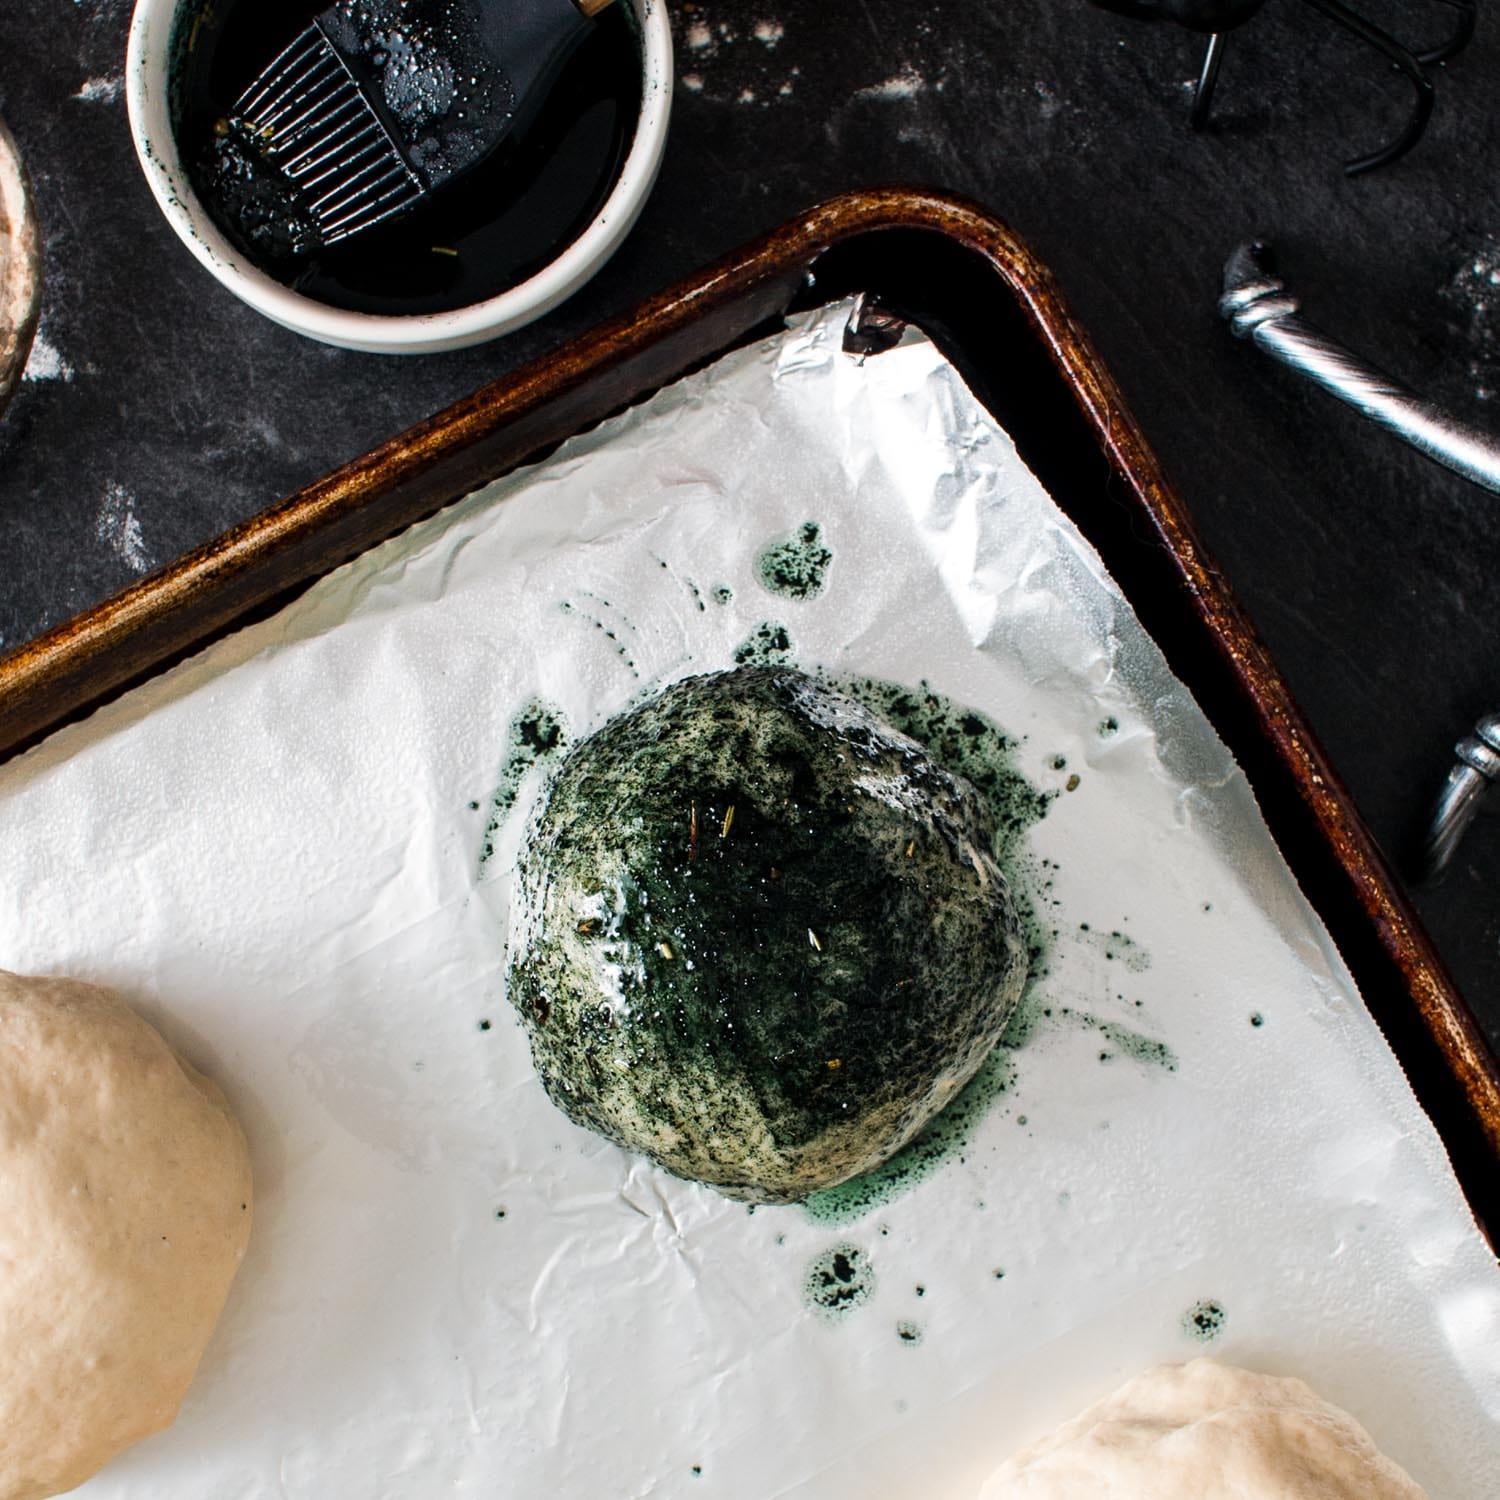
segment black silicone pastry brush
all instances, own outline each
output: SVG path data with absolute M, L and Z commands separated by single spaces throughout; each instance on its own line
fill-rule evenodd
M 433 192 L 478 163 L 531 121 L 567 59 L 611 0 L 341 0 L 316 18 L 269 64 L 237 100 L 227 125 L 279 174 L 295 209 L 303 249 L 330 246 L 405 214 Z

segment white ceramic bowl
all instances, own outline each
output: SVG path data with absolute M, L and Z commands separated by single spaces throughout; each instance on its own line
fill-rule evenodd
M 664 149 L 672 95 L 673 67 L 671 35 L 665 0 L 629 0 L 639 20 L 643 46 L 642 108 L 635 135 L 614 190 L 583 234 L 533 276 L 502 294 L 459 309 L 432 314 L 378 315 L 338 309 L 293 291 L 256 267 L 227 241 L 194 193 L 182 165 L 169 114 L 168 68 L 174 18 L 191 0 L 138 0 L 129 33 L 126 88 L 130 124 L 141 165 L 162 211 L 191 252 L 229 290 L 275 322 L 326 343 L 369 352 L 424 353 L 469 346 L 511 331 L 541 316 L 581 287 L 612 255 L 632 227 L 654 183 Z

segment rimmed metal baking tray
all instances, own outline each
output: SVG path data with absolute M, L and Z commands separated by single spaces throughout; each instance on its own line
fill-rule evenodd
M 1241 763 L 1282 853 L 1340 949 L 1366 1002 L 1448 1148 L 1456 1173 L 1482 1227 L 1500 1222 L 1500 1067 L 1271 659 L 1200 540 L 1118 390 L 1042 264 L 1008 227 L 976 205 L 932 192 L 894 189 L 847 194 L 820 205 L 616 319 L 486 387 L 0 661 L 0 761 L 232 629 L 264 615 L 340 564 L 751 337 L 792 310 L 862 292 L 880 312 L 861 325 L 874 348 L 884 320 L 912 320 L 933 338 L 1015 442 L 1022 457 L 1098 551 L 1169 662 Z

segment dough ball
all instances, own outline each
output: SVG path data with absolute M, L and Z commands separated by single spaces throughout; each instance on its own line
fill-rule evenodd
M 107 990 L 69 980 L 22 978 L 0 970 L 0 1500 L 39 1500 L 79 1486 L 124 1448 L 172 1423 L 202 1356 L 246 1248 L 251 1218 L 251 1170 L 244 1136 L 218 1088 L 177 1056 L 159 1034 Z
M 961 1089 L 993 1047 L 1020 994 L 1027 959 L 1006 882 L 993 857 L 994 817 L 975 787 L 939 767 L 924 748 L 829 686 L 789 669 L 747 668 L 684 680 L 611 722 L 572 749 L 537 808 L 522 861 L 508 984 L 546 1090 L 570 1117 L 675 1172 L 749 1201 L 789 1201 L 845 1180 L 886 1160 Z
M 1369 1435 L 1349 1414 L 1321 1399 L 1300 1379 L 1271 1377 L 1201 1359 L 1188 1364 L 1152 1368 L 1004 1464 L 982 1489 L 981 1500 L 1189 1500 L 1426 1500 L 1425 1493 L 1405 1472 L 1378 1451 Z

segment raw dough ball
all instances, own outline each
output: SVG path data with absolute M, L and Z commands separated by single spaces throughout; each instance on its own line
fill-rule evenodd
M 986 1484 L 980 1500 L 1193 1500 L 1426 1500 L 1425 1492 L 1379 1450 L 1352 1416 L 1321 1399 L 1301 1380 L 1267 1376 L 1201 1359 L 1188 1364 L 1151 1369 L 1004 1464 Z
M 789 1201 L 845 1180 L 884 1161 L 955 1095 L 992 1049 L 1018 998 L 1027 963 L 1005 879 L 993 860 L 994 818 L 977 791 L 851 699 L 794 670 L 748 668 L 685 680 L 606 725 L 571 751 L 537 809 L 522 862 L 509 987 L 547 1092 L 570 1117 L 678 1173 L 749 1201 Z
M 70 980 L 22 978 L 0 970 L 0 1500 L 39 1500 L 79 1486 L 121 1450 L 172 1423 L 204 1350 L 246 1248 L 251 1218 L 251 1178 L 245 1138 L 217 1086 L 180 1059 L 156 1031 L 108 991 Z

